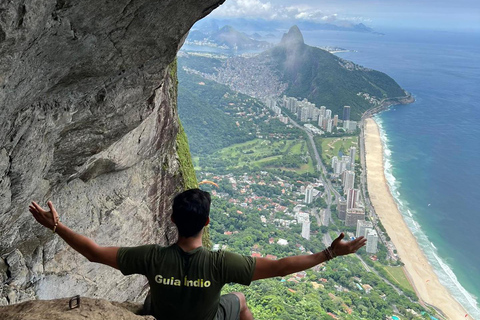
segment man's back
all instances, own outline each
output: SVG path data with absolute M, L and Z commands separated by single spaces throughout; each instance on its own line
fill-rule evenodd
M 217 312 L 221 289 L 225 283 L 233 282 L 247 285 L 251 282 L 255 266 L 255 259 L 224 251 L 212 252 L 201 247 L 185 253 L 177 244 L 168 247 L 163 247 L 156 245 L 150 245 L 131 248 L 120 248 L 118 253 L 117 260 L 119 268 L 125 275 L 137 273 L 147 276 L 151 290 L 153 315 L 159 319 L 214 319 Z
M 171 219 L 176 225 L 179 233 L 177 243 L 166 248 L 155 245 L 127 248 L 99 246 L 93 240 L 75 232 L 59 221 L 59 216 L 51 201 L 47 202 L 50 211 L 45 210 L 33 201 L 28 209 L 39 223 L 55 232 L 73 248 L 91 261 L 104 264 L 120 270 L 126 275 L 135 273 L 147 275 L 152 291 L 152 307 L 154 316 L 160 319 L 213 319 L 217 316 L 221 319 L 237 319 L 252 320 L 253 316 L 246 303 L 244 294 L 237 292 L 219 297 L 221 288 L 225 283 L 234 282 L 247 285 L 254 280 L 283 276 L 307 269 L 338 256 L 354 253 L 366 244 L 366 240 L 363 236 L 351 241 L 342 241 L 344 233 L 340 234 L 326 250 L 309 255 L 290 256 L 277 260 L 247 257 L 228 252 L 211 252 L 202 248 L 202 239 L 204 228 L 210 221 L 209 215 L 211 198 L 208 193 L 198 189 L 191 189 L 181 193 L 174 198 Z

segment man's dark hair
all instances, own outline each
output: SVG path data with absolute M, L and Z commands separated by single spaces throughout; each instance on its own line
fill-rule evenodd
M 172 217 L 178 229 L 180 236 L 187 237 L 196 236 L 205 225 L 209 216 L 211 198 L 208 192 L 197 189 L 189 189 L 175 196 L 173 203 L 173 208 Z

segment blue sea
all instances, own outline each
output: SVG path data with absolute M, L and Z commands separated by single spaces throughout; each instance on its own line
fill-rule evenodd
M 480 196 L 480 34 L 471 33 L 422 31 L 418 30 L 381 30 L 386 35 L 362 34 L 326 31 L 304 32 L 306 44 L 321 46 L 335 46 L 355 51 L 336 54 L 360 65 L 387 73 L 416 98 L 416 102 L 410 105 L 392 106 L 389 110 L 376 115 L 375 119 L 380 126 L 384 146 L 386 175 L 392 192 L 406 221 L 442 282 L 475 320 L 480 318 L 480 308 L 477 301 L 480 296 L 480 205 L 476 203 Z

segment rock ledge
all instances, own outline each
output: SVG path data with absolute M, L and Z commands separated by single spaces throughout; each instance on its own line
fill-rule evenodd
M 80 297 L 80 307 L 72 309 L 69 308 L 69 298 L 52 300 L 41 300 L 29 301 L 14 305 L 4 307 L 0 307 L 0 318 L 7 320 L 42 320 L 46 319 L 53 320 L 82 320 L 86 319 L 95 320 L 138 320 L 142 319 L 155 320 L 154 316 L 141 316 L 136 314 L 141 310 L 141 304 L 125 303 L 113 303 L 105 300 L 86 298 Z

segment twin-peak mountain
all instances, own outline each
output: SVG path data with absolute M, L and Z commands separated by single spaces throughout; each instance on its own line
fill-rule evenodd
M 351 118 L 359 120 L 362 113 L 380 103 L 386 98 L 398 98 L 398 101 L 405 99 L 408 95 L 392 78 L 381 72 L 363 67 L 339 57 L 322 49 L 305 44 L 302 33 L 297 26 L 293 26 L 282 38 L 281 42 L 276 46 L 253 58 L 271 66 L 282 82 L 289 84 L 284 94 L 288 96 L 296 97 L 301 99 L 305 98 L 319 106 L 323 105 L 332 110 L 334 114 L 341 114 L 344 105 L 348 105 L 352 108 Z

